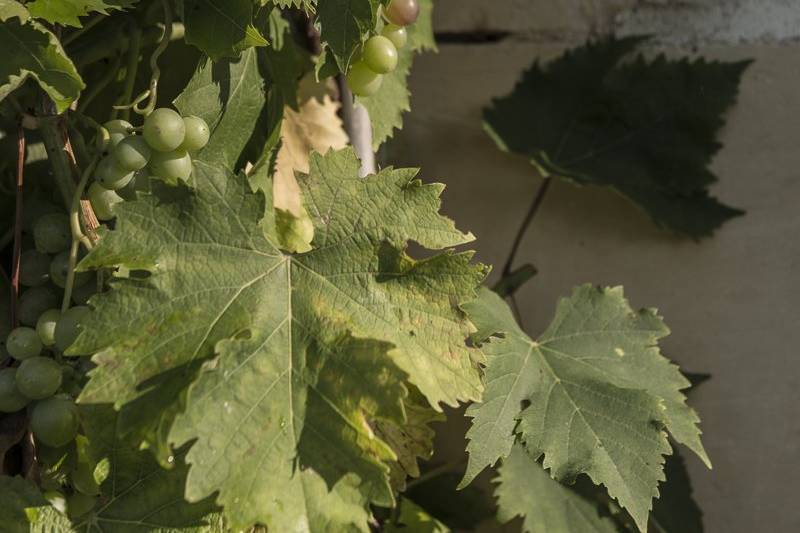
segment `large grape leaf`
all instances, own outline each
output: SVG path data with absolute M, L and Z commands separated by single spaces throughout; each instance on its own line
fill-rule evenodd
M 569 51 L 543 69 L 537 62 L 526 72 L 509 95 L 494 100 L 484 112 L 485 127 L 501 149 L 527 157 L 544 175 L 562 177 L 580 185 L 598 185 L 612 187 L 644 209 L 658 225 L 695 238 L 709 235 L 724 222 L 743 212 L 720 203 L 707 190 L 717 179 L 707 166 L 721 146 L 716 137 L 724 122 L 723 115 L 735 102 L 739 81 L 748 61 L 728 63 L 684 59 L 668 60 L 663 55 L 649 61 L 640 56 L 630 61 L 621 62 L 643 39 L 632 37 L 621 39 L 610 38 Z
M 100 13 L 106 15 L 113 10 L 122 10 L 135 4 L 139 0 L 36 0 L 27 4 L 30 14 L 35 17 L 53 24 L 58 24 L 76 27 L 82 27 L 79 17 L 94 13 Z
M 318 531 L 326 519 L 346 530 L 366 529 L 365 503 L 393 504 L 387 473 L 395 452 L 369 427 L 372 420 L 404 421 L 405 379 L 416 385 L 433 406 L 480 398 L 481 386 L 475 364 L 481 353 L 464 342 L 471 326 L 458 306 L 473 297 L 486 269 L 470 263 L 471 254 L 448 251 L 417 261 L 404 254 L 409 240 L 436 251 L 472 240 L 437 212 L 442 185 L 422 185 L 413 169 L 388 170 L 359 180 L 357 158 L 351 149 L 312 156 L 309 173 L 298 180 L 316 231 L 312 251 L 298 255 L 284 254 L 276 244 L 273 231 L 258 226 L 265 211 L 265 197 L 250 191 L 246 178 L 201 161 L 196 163 L 192 188 L 126 202 L 117 212 L 116 230 L 105 233 L 96 247 L 81 263 L 82 268 L 121 265 L 150 275 L 117 280 L 111 292 L 93 297 L 94 310 L 71 353 L 93 354 L 96 367 L 79 400 L 85 403 L 107 403 L 133 411 L 129 432 L 148 425 L 148 438 L 180 446 L 192 439 L 186 495 L 193 502 L 217 491 L 233 528 L 260 522 L 281 531 L 299 523 Z M 342 504 L 320 504 L 320 494 Z
M 498 520 L 502 523 L 508 522 L 519 516 L 523 517 L 523 530 L 527 533 L 582 533 L 586 532 L 607 533 L 620 533 L 621 529 L 608 513 L 604 515 L 599 513 L 601 504 L 571 487 L 565 486 L 551 478 L 537 461 L 529 455 L 521 444 L 517 443 L 513 447 L 508 457 L 504 459 L 495 481 L 498 485 L 496 491 L 498 503 Z
M 652 499 L 658 495 L 657 484 L 663 480 L 663 457 L 671 451 L 664 428 L 711 466 L 701 443 L 697 414 L 687 406 L 682 391 L 690 385 L 675 366 L 660 354 L 657 342 L 670 331 L 653 309 L 634 312 L 625 299 L 621 288 L 601 289 L 586 285 L 577 287 L 571 296 L 559 302 L 553 322 L 536 341 L 531 340 L 516 324 L 506 304 L 495 294 L 483 289 L 480 298 L 464 307 L 479 330 L 475 338 L 482 341 L 488 362 L 485 375 L 486 389 L 482 403 L 471 406 L 467 413 L 474 421 L 468 433 L 470 458 L 464 483 L 471 481 L 481 470 L 510 453 L 517 432 L 533 457 L 544 456 L 544 465 L 556 479 L 569 481 L 584 472 L 597 484 L 604 484 L 644 531 Z
M 248 48 L 268 45 L 267 41 L 255 26 L 253 20 L 255 6 L 253 0 L 184 0 L 185 41 L 195 46 L 215 60 L 225 57 L 235 57 Z
M 377 93 L 368 97 L 358 97 L 357 101 L 366 108 L 369 113 L 373 137 L 373 148 L 377 150 L 387 139 L 392 137 L 395 129 L 402 129 L 402 115 L 410 109 L 410 95 L 407 82 L 415 52 L 436 49 L 432 26 L 432 16 L 433 4 L 432 0 L 420 0 L 420 14 L 416 23 L 408 27 L 408 45 L 399 51 L 399 59 L 397 68 L 391 73 L 384 75 L 383 81 Z
M 34 78 L 55 103 L 58 113 L 66 110 L 77 97 L 85 86 L 73 63 L 66 54 L 56 36 L 41 24 L 31 19 L 25 8 L 16 2 L 2 6 L 0 30 L 0 47 L 5 53 L 5 58 L 0 64 L 0 101 L 25 82 L 28 77 Z

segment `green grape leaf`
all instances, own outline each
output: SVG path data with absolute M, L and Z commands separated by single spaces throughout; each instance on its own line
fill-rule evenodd
M 376 94 L 368 97 L 358 97 L 357 101 L 367 109 L 372 127 L 373 147 L 376 151 L 387 139 L 392 137 L 395 129 L 401 129 L 403 124 L 403 113 L 410 111 L 410 95 L 407 84 L 407 80 L 412 66 L 414 52 L 436 49 L 432 26 L 432 13 L 433 5 L 432 0 L 420 0 L 420 14 L 416 23 L 408 27 L 408 45 L 399 51 L 398 67 L 392 72 L 385 74 L 380 88 Z
M 269 146 L 266 138 L 280 125 L 281 107 L 268 105 L 269 96 L 265 89 L 265 81 L 259 71 L 256 51 L 251 49 L 242 53 L 240 58 L 232 60 L 225 59 L 217 61 L 206 60 L 197 70 L 183 91 L 173 102 L 182 115 L 195 115 L 204 119 L 209 126 L 211 134 L 208 144 L 200 151 L 192 155 L 196 159 L 221 164 L 229 168 L 239 169 L 248 161 L 255 163 Z
M 352 57 L 365 35 L 373 29 L 377 12 L 378 0 L 326 0 L 317 6 L 317 21 L 320 27 L 320 36 L 322 41 L 326 43 L 335 58 L 341 72 L 347 72 Z
M 413 24 L 407 27 L 408 39 L 408 47 L 415 51 L 436 51 L 437 49 L 433 27 L 433 0 L 418 0 L 419 9 L 420 9 L 417 21 Z
M 399 514 L 396 521 L 388 523 L 385 528 L 386 533 L 401 533 L 405 532 L 422 533 L 449 533 L 451 530 L 444 524 L 432 516 L 426 511 L 410 500 L 406 498 L 402 498 L 399 505 Z
M 258 522 L 282 532 L 292 524 L 312 525 L 330 520 L 341 528 L 366 528 L 365 504 L 393 505 L 387 465 L 397 457 L 390 446 L 375 435 L 369 423 L 379 419 L 404 424 L 405 379 L 416 385 L 432 406 L 480 398 L 481 386 L 475 362 L 481 360 L 480 351 L 465 344 L 471 326 L 458 305 L 473 298 L 486 268 L 471 263 L 471 253 L 455 253 L 449 248 L 472 240 L 438 213 L 441 184 L 422 185 L 413 169 L 389 169 L 359 180 L 359 161 L 351 149 L 312 155 L 309 174 L 297 177 L 315 229 L 312 251 L 295 256 L 279 250 L 269 218 L 260 226 L 265 209 L 264 194 L 251 192 L 246 178 L 200 160 L 195 164 L 194 188 L 119 204 L 115 230 L 106 232 L 80 268 L 120 266 L 150 272 L 148 277 L 116 280 L 112 291 L 93 297 L 94 310 L 70 353 L 93 354 L 96 366 L 79 400 L 88 403 L 115 403 L 116 407 L 146 405 L 135 410 L 141 419 L 157 419 L 151 434 L 178 447 L 191 440 L 186 496 L 194 502 L 216 491 L 233 528 Z M 416 261 L 404 253 L 408 241 L 444 252 Z M 343 505 L 322 505 L 316 496 L 333 487 L 328 497 Z
M 583 533 L 589 531 L 600 533 L 620 533 L 620 529 L 609 513 L 602 515 L 599 511 L 601 504 L 586 494 L 592 487 L 591 483 L 583 484 L 580 478 L 576 484 L 585 489 L 583 493 L 574 487 L 568 487 L 551 478 L 538 462 L 527 453 L 522 445 L 518 443 L 513 446 L 509 456 L 504 459 L 494 482 L 498 484 L 495 491 L 498 505 L 498 520 L 502 523 L 506 523 L 519 516 L 523 518 L 523 531 L 527 533 Z
M 695 238 L 709 235 L 725 221 L 744 212 L 724 205 L 710 195 L 708 188 L 718 179 L 707 166 L 721 146 L 716 137 L 724 122 L 723 115 L 735 102 L 740 79 L 749 61 L 726 63 L 696 59 L 667 60 L 663 55 L 649 61 L 640 56 L 628 61 L 622 61 L 644 40 L 638 36 L 620 39 L 609 38 L 571 50 L 545 67 L 536 62 L 523 76 L 509 95 L 494 100 L 484 112 L 485 128 L 501 149 L 527 157 L 542 175 L 560 177 L 581 185 L 610 186 L 637 204 L 661 227 Z
M 56 36 L 41 24 L 32 20 L 21 5 L 7 4 L 0 12 L 3 16 L 0 26 L 0 49 L 4 50 L 7 56 L 0 67 L 0 101 L 4 99 L 13 91 L 22 85 L 29 77 L 35 79 L 54 102 L 59 113 L 67 109 L 85 86 L 73 63 L 66 54 Z
M 184 0 L 184 10 L 185 38 L 186 42 L 197 47 L 212 59 L 217 60 L 224 57 L 237 57 L 243 51 L 252 47 L 266 46 L 268 42 L 253 24 L 254 5 L 252 0 Z
M 30 526 L 30 522 L 35 521 L 41 509 L 48 507 L 49 503 L 44 499 L 36 485 L 26 479 L 19 477 L 0 476 L 0 517 L 3 529 L 6 533 L 28 533 Z
M 399 51 L 399 58 L 397 68 L 389 74 L 385 74 L 380 88 L 374 95 L 365 97 L 356 97 L 357 102 L 365 107 L 369 114 L 373 137 L 373 149 L 377 150 L 384 141 L 393 135 L 394 130 L 402 128 L 402 117 L 404 112 L 410 111 L 410 94 L 407 87 L 407 80 L 413 60 L 413 52 L 407 48 Z
M 406 420 L 404 424 L 396 424 L 390 421 L 382 420 L 377 420 L 374 425 L 376 434 L 386 442 L 395 453 L 396 461 L 390 463 L 391 471 L 390 475 L 392 487 L 399 492 L 405 491 L 407 477 L 419 478 L 420 472 L 418 464 L 418 459 L 429 460 L 433 453 L 433 440 L 436 432 L 429 425 L 435 422 L 445 421 L 444 415 L 432 409 L 417 391 L 413 391 L 405 401 Z
M 76 27 L 81 28 L 82 24 L 79 18 L 92 13 L 100 13 L 107 16 L 111 10 L 123 10 L 135 4 L 139 0 L 36 0 L 27 4 L 30 14 L 34 17 L 45 20 L 50 23 Z
M 561 300 L 549 328 L 534 342 L 516 324 L 506 304 L 495 294 L 485 288 L 478 299 L 464 307 L 479 331 L 474 338 L 482 342 L 488 362 L 485 375 L 486 389 L 482 403 L 472 405 L 466 414 L 474 419 L 468 436 L 469 463 L 463 484 L 469 482 L 483 469 L 509 454 L 515 439 L 515 427 L 532 457 L 544 456 L 544 464 L 556 479 L 569 481 L 584 472 L 597 484 L 604 484 L 610 493 L 632 516 L 639 527 L 644 530 L 652 499 L 658 495 L 657 485 L 663 478 L 663 456 L 671 452 L 664 427 L 677 441 L 688 446 L 710 466 L 697 425 L 699 419 L 681 391 L 690 386 L 677 367 L 660 354 L 657 342 L 670 331 L 652 308 L 633 312 L 620 287 L 601 289 L 586 285 L 575 288 L 571 297 Z

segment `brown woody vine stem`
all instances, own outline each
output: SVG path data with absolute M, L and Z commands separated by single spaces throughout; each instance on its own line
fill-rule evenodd
M 24 130 L 20 124 L 18 131 L 18 155 L 16 179 L 16 197 L 13 252 L 11 278 L 12 295 L 11 318 L 12 327 L 18 326 L 19 309 L 18 311 L 20 266 L 22 238 L 23 214 L 23 197 L 24 171 L 26 140 Z

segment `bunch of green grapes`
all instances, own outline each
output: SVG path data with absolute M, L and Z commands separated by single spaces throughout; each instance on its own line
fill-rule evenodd
M 27 410 L 31 431 L 37 444 L 37 457 L 74 447 L 80 424 L 79 411 L 73 399 L 80 391 L 82 373 L 76 372 L 76 367 L 82 364 L 79 360 L 62 358 L 62 354 L 78 337 L 80 320 L 89 312 L 86 302 L 97 289 L 97 279 L 94 273 L 84 272 L 76 273 L 73 283 L 72 301 L 76 304 L 62 314 L 61 306 L 69 268 L 69 249 L 72 239 L 68 215 L 54 208 L 35 217 L 30 225 L 26 224 L 20 263 L 20 284 L 23 288 L 18 303 L 18 326 L 0 340 L 0 355 L 12 364 L 0 369 L 0 413 L 12 413 Z M 67 500 L 78 502 L 82 497 L 73 489 Z M 70 509 L 80 508 L 76 502 Z M 81 480 L 72 484 L 78 486 Z
M 399 57 L 398 50 L 405 46 L 408 38 L 406 27 L 417 20 L 419 13 L 419 6 L 417 0 L 392 0 L 383 13 L 386 23 L 380 33 L 369 38 L 362 47 L 359 59 L 352 64 L 347 74 L 347 84 L 351 91 L 358 96 L 369 96 L 375 94 L 381 87 L 384 75 L 392 72 L 396 69 Z
M 182 117 L 171 108 L 157 108 L 145 118 L 140 134 L 134 126 L 125 120 L 112 120 L 104 124 L 99 143 L 101 149 L 107 152 L 100 160 L 95 171 L 95 182 L 89 186 L 88 196 L 97 218 L 104 221 L 112 219 L 114 206 L 124 200 L 116 191 L 133 186 L 136 176 L 153 176 L 170 183 L 188 179 L 192 169 L 192 161 L 189 153 L 201 149 L 207 144 L 210 134 L 209 127 L 203 119 L 195 116 Z

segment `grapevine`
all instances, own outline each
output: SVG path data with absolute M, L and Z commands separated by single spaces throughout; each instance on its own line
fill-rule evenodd
M 529 335 L 504 300 L 537 273 L 532 264 L 513 269 L 517 252 L 550 184 L 561 176 L 510 122 L 507 101 L 524 110 L 516 92 L 487 111 L 487 129 L 502 149 L 528 155 L 545 177 L 492 292 L 485 285 L 490 269 L 464 250 L 475 238 L 441 213 L 442 184 L 430 182 L 418 169 L 392 167 L 380 147 L 400 129 L 409 106 L 408 77 L 416 54 L 436 48 L 432 26 L 433 0 L 170 1 L 6 1 L 0 43 L 35 42 L 40 46 L 9 51 L 20 56 L 20 68 L 0 78 L 0 145 L 15 165 L 0 168 L 0 290 L 0 441 L 0 501 L 9 501 L 9 531 L 109 532 L 286 531 L 331 532 L 472 530 L 479 519 L 438 518 L 420 493 L 443 492 L 456 499 L 481 471 L 495 469 L 500 522 L 524 516 L 524 531 L 544 531 L 530 502 L 543 493 L 578 510 L 597 531 L 645 531 L 674 442 L 711 464 L 700 439 L 699 418 L 686 402 L 687 379 L 658 350 L 668 327 L 653 309 L 634 310 L 619 288 L 579 286 L 557 306 L 552 325 L 539 336 Z M 465 454 L 450 462 L 430 463 L 443 410 L 464 404 L 471 423 Z M 552 508 L 557 523 L 570 521 L 563 510 Z M 576 478 L 590 487 L 585 491 L 564 484 Z M 464 516 L 482 506 L 456 505 Z

